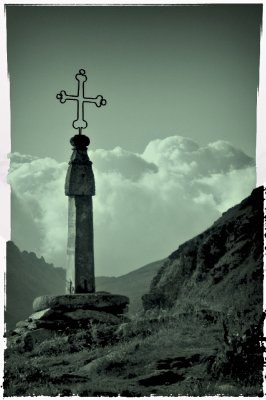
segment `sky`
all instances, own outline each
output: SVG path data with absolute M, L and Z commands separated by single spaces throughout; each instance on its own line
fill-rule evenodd
M 57 266 L 64 266 L 66 249 L 67 225 L 67 201 L 63 191 L 67 163 L 71 154 L 70 138 L 75 133 L 72 124 L 77 112 L 71 101 L 61 105 L 55 95 L 63 89 L 72 94 L 76 93 L 75 75 L 80 68 L 85 68 L 88 78 L 85 91 L 87 96 L 103 95 L 108 101 L 105 107 L 85 106 L 85 117 L 89 127 L 83 132 L 91 138 L 89 152 L 96 178 L 96 195 L 94 199 L 95 251 L 96 275 L 121 275 L 152 261 L 166 257 L 182 243 L 205 229 L 227 209 L 249 194 L 255 185 L 256 103 L 259 80 L 259 56 L 261 5 L 227 5 L 206 6 L 125 6 L 77 7 L 7 6 L 7 49 L 11 104 L 11 167 L 9 179 L 12 189 L 12 238 L 21 249 L 32 250 Z
M 216 138 L 230 141 L 251 156 L 255 156 L 256 104 L 258 80 L 260 24 L 262 7 L 258 5 L 228 5 L 206 6 L 113 6 L 88 7 L 36 6 L 7 6 L 7 50 L 11 89 L 12 150 L 43 157 L 50 156 L 61 161 L 67 160 L 69 156 L 68 140 L 73 133 L 72 122 L 75 117 L 75 108 L 73 103 L 60 104 L 54 96 L 63 89 L 70 93 L 76 93 L 76 82 L 73 76 L 83 67 L 87 73 L 86 96 L 101 94 L 108 100 L 108 106 L 98 109 L 93 105 L 86 105 L 87 133 L 91 139 L 91 148 L 111 149 L 118 145 L 130 151 L 141 152 L 148 143 L 155 138 L 163 138 L 176 134 L 192 138 L 204 145 Z

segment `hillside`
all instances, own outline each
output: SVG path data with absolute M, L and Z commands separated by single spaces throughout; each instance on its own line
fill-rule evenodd
M 247 315 L 251 318 L 258 318 L 262 315 L 263 293 L 263 187 L 254 190 L 250 196 L 237 205 L 226 212 L 207 230 L 182 245 L 169 256 L 152 281 L 149 294 L 143 296 L 143 302 L 145 309 L 153 308 L 160 306 L 164 308 L 184 309 L 194 307 L 216 311 L 230 312 L 237 310 Z
M 30 253 L 25 251 L 21 252 L 13 242 L 7 242 L 7 274 L 6 278 L 7 284 L 7 292 L 6 290 L 7 304 L 6 316 L 7 329 L 14 329 L 16 322 L 24 319 L 32 313 L 32 304 L 34 299 L 39 296 L 46 294 L 63 294 L 65 283 L 65 270 L 61 268 L 54 268 L 52 264 L 47 264 L 43 258 L 38 258 L 34 253 Z M 158 261 L 147 265 L 120 277 L 96 277 L 96 290 L 125 295 L 130 298 L 129 313 L 134 314 L 142 309 L 141 296 L 148 291 L 151 281 L 164 261 Z

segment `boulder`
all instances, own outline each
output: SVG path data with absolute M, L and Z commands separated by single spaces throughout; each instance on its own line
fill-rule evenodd
M 78 374 L 81 376 L 85 376 L 90 377 L 90 374 L 96 373 L 100 370 L 108 363 L 106 356 L 101 356 L 103 357 L 99 357 L 91 361 L 83 366 L 78 370 Z
M 128 297 L 121 295 L 113 295 L 108 293 L 98 292 L 100 293 L 96 293 L 80 294 L 66 295 L 52 296 L 47 295 L 36 298 L 33 303 L 33 309 L 35 312 L 42 311 L 47 309 L 58 310 L 70 310 L 68 311 L 79 309 L 95 310 L 108 312 L 116 315 L 123 313 L 123 311 L 127 306 L 129 302 Z
M 27 320 L 25 321 L 20 321 L 16 324 L 16 328 L 12 331 L 12 334 L 21 334 L 29 330 L 37 329 L 36 328 L 37 326 L 35 322 L 32 322 Z
M 24 349 L 27 351 L 32 351 L 35 345 L 40 343 L 44 341 L 45 340 L 49 339 L 54 336 L 54 332 L 51 331 L 47 329 L 41 328 L 28 332 L 24 335 L 21 338 L 24 343 Z
M 8 338 L 8 347 L 11 348 L 15 347 L 16 348 L 23 352 L 26 351 L 32 351 L 36 344 L 38 344 L 54 336 L 54 332 L 50 330 L 41 328 L 30 331 L 26 330 L 26 328 L 17 328 L 13 331 L 13 335 Z

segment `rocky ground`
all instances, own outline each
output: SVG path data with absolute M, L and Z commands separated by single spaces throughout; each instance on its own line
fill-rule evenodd
M 150 312 L 131 321 L 112 325 L 103 323 L 91 324 L 89 327 L 54 333 L 38 342 L 26 340 L 23 345 L 11 346 L 6 350 L 5 377 L 5 396 L 30 396 L 37 395 L 54 396 L 58 395 L 99 396 L 147 396 L 152 394 L 160 396 L 179 395 L 199 396 L 220 394 L 239 396 L 258 396 L 262 394 L 262 348 L 259 341 L 260 329 L 247 331 L 241 328 L 241 316 L 209 315 L 199 310 L 192 317 L 164 312 Z M 233 318 L 235 329 L 231 331 Z

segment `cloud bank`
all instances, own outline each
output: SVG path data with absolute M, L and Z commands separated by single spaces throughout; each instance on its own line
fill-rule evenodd
M 103 150 L 89 151 L 90 158 L 93 162 L 96 184 L 96 195 L 94 199 L 95 256 L 96 275 L 121 275 L 152 261 L 166 257 L 182 243 L 208 227 L 225 211 L 248 195 L 255 186 L 255 161 L 226 141 L 218 141 L 202 147 L 190 139 L 178 136 L 172 136 L 165 139 L 154 140 L 149 143 L 142 154 L 133 153 L 118 147 L 112 150 Z M 67 199 L 64 194 L 64 185 L 67 163 L 60 163 L 50 158 L 39 159 L 35 157 L 15 153 L 10 156 L 11 164 L 9 179 L 15 199 L 11 217 L 24 222 L 24 233 L 13 224 L 12 238 L 22 249 L 33 250 L 58 266 L 64 266 L 67 237 Z M 38 233 L 39 247 L 29 238 Z

